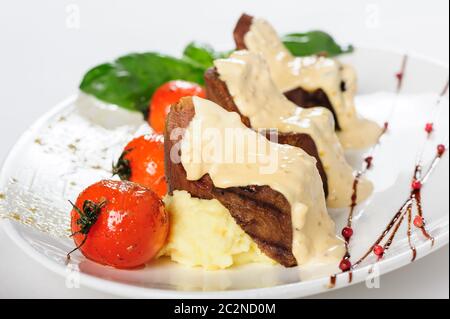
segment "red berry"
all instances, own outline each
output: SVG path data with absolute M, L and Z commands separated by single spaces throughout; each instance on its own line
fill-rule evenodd
M 344 227 L 342 231 L 342 236 L 347 240 L 349 240 L 353 235 L 353 229 L 350 227 Z
M 401 72 L 397 73 L 396 72 L 396 77 L 398 81 L 401 81 L 403 79 L 403 75 L 405 75 Z
M 372 166 L 373 159 L 373 156 L 369 156 L 365 158 L 365 161 L 368 169 L 369 168 Z
M 440 143 L 437 147 L 437 152 L 439 156 L 441 156 L 445 153 L 446 149 L 445 145 L 441 144 Z
M 415 180 L 413 181 L 411 186 L 413 190 L 417 191 L 421 189 L 422 185 L 421 181 L 417 180 Z
M 424 226 L 424 222 L 422 217 L 418 215 L 414 218 L 413 224 L 414 222 L 414 225 L 418 228 L 422 228 Z
M 425 131 L 429 134 L 432 133 L 433 129 L 433 123 L 427 123 L 425 127 Z
M 373 247 L 373 251 L 375 255 L 379 257 L 383 256 L 384 252 L 384 248 L 380 245 L 376 245 Z
M 387 131 L 389 127 L 389 123 L 387 122 L 385 122 L 383 126 L 384 131 Z
M 350 263 L 349 259 L 346 258 L 344 259 L 340 262 L 339 268 L 344 272 L 345 272 L 351 269 L 351 261 Z

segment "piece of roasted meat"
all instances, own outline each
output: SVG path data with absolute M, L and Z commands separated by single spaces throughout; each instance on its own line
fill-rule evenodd
M 216 199 L 226 207 L 236 222 L 255 242 L 263 253 L 286 267 L 291 267 L 297 264 L 296 260 L 292 252 L 292 242 L 293 236 L 290 205 L 286 198 L 280 193 L 267 186 L 255 186 L 220 188 L 215 187 L 212 180 L 208 174 L 204 175 L 201 179 L 194 181 L 187 180 L 186 173 L 182 163 L 173 163 L 170 155 L 174 145 L 179 144 L 183 137 L 178 135 L 175 139 L 171 139 L 172 131 L 187 127 L 195 115 L 195 109 L 191 98 L 182 98 L 180 102 L 172 106 L 167 118 L 165 133 L 165 170 L 170 195 L 174 190 L 185 190 L 195 197 L 203 199 Z
M 205 74 L 205 81 L 207 98 L 212 101 L 221 106 L 228 111 L 237 113 L 241 116 L 241 120 L 247 127 L 251 128 L 250 120 L 245 116 L 241 114 L 232 97 L 225 83 L 220 79 L 216 69 L 211 67 Z M 327 198 L 328 194 L 328 185 L 327 176 L 317 150 L 316 144 L 309 134 L 297 133 L 267 132 L 267 135 L 272 134 L 277 134 L 278 143 L 291 145 L 303 149 L 308 154 L 316 158 L 317 162 L 317 168 L 322 179 L 325 195 Z
M 340 130 L 340 126 L 338 120 L 337 115 L 326 93 L 322 89 L 318 89 L 311 92 L 299 87 L 284 93 L 287 98 L 298 106 L 306 108 L 321 106 L 327 108 L 332 112 L 335 122 L 336 130 Z M 243 50 L 247 49 L 245 42 L 245 35 L 250 29 L 254 18 L 251 15 L 243 14 L 240 18 L 233 32 L 233 36 L 235 41 L 236 47 L 239 50 Z M 341 90 L 345 90 L 345 82 L 341 86 Z

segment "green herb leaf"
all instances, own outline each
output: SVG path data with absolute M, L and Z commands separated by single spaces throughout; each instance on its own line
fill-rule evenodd
M 184 49 L 183 56 L 186 59 L 192 62 L 197 64 L 203 68 L 206 69 L 212 66 L 215 58 L 215 53 L 213 49 L 209 45 L 192 42 Z
M 210 45 L 196 42 L 191 42 L 184 50 L 183 55 L 184 59 L 196 64 L 201 67 L 205 70 L 213 66 L 214 60 L 227 57 L 230 55 L 231 51 L 223 52 L 218 52 L 213 49 Z
M 145 113 L 152 95 L 157 88 L 168 81 L 175 80 L 183 80 L 203 84 L 204 82 L 203 75 L 205 70 L 197 64 L 184 59 L 180 59 L 151 52 L 146 53 L 138 53 L 122 56 L 112 63 L 101 64 L 88 71 L 84 77 L 80 85 L 80 89 L 85 93 L 93 95 L 99 99 L 132 110 L 139 111 Z
M 80 85 L 82 91 L 108 103 L 112 103 L 127 109 L 144 113 L 147 111 L 149 102 L 156 89 L 163 84 L 172 80 L 182 80 L 204 84 L 203 76 L 206 69 L 213 66 L 213 61 L 219 58 L 224 58 L 230 55 L 232 51 L 222 52 L 215 51 L 210 45 L 192 42 L 185 49 L 181 59 L 152 52 L 130 54 L 119 58 L 111 63 L 107 63 L 96 66 L 86 73 Z M 295 56 L 304 56 L 322 53 L 332 56 L 353 51 L 353 46 L 343 47 L 338 45 L 330 35 L 321 31 L 312 31 L 305 33 L 295 33 L 286 35 L 283 39 L 285 45 Z
M 328 34 L 322 31 L 311 31 L 304 33 L 294 33 L 284 36 L 282 40 L 285 45 L 293 55 L 298 56 L 307 56 L 317 54 L 325 54 L 331 57 L 345 53 L 353 52 L 353 46 L 341 46 L 335 42 L 335 40 Z

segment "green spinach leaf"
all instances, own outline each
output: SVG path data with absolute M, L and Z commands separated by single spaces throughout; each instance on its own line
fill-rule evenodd
M 220 52 L 216 51 L 209 45 L 196 42 L 192 42 L 185 48 L 181 59 L 152 52 L 130 54 L 123 56 L 112 62 L 99 65 L 93 68 L 86 73 L 80 85 L 82 91 L 108 103 L 112 103 L 127 109 L 145 113 L 148 108 L 148 104 L 155 90 L 164 83 L 173 80 L 182 80 L 204 84 L 203 77 L 205 70 L 213 66 L 213 60 L 228 57 L 232 51 Z M 353 51 L 353 46 L 345 47 L 338 45 L 330 35 L 321 31 L 312 31 L 305 33 L 292 33 L 283 37 L 283 41 L 287 48 L 296 56 L 306 56 L 325 52 L 329 57 Z
M 187 60 L 197 64 L 201 67 L 205 69 L 205 70 L 213 66 L 214 60 L 227 57 L 231 54 L 231 51 L 222 52 L 218 52 L 213 49 L 210 45 L 196 42 L 192 42 L 184 49 L 183 56 Z
M 285 45 L 293 55 L 298 56 L 305 56 L 317 54 L 325 54 L 331 57 L 339 55 L 344 53 L 348 53 L 353 51 L 353 46 L 341 46 L 335 42 L 335 40 L 328 34 L 322 31 L 312 31 L 304 33 L 295 33 L 289 34 L 284 36 L 282 40 Z
M 150 99 L 156 89 L 163 84 L 171 80 L 184 80 L 203 84 L 203 79 L 204 69 L 197 64 L 188 61 L 184 59 L 180 59 L 156 53 L 150 52 L 148 53 L 138 53 L 122 56 L 112 63 L 101 64 L 88 71 L 84 77 L 80 85 L 80 89 L 85 93 L 93 95 L 103 101 L 115 104 L 128 109 L 143 112 L 147 110 Z

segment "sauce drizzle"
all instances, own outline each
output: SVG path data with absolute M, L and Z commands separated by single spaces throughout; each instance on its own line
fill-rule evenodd
M 370 152 L 370 155 L 365 158 L 363 163 L 363 167 L 360 171 L 356 172 L 353 183 L 352 191 L 350 208 L 349 213 L 347 220 L 347 228 L 352 230 L 353 218 L 355 210 L 357 205 L 358 195 L 358 185 L 361 178 L 368 170 L 372 168 L 374 156 L 376 149 L 380 145 L 382 137 L 386 134 L 389 128 L 389 121 L 384 121 L 383 128 L 378 137 L 377 142 Z M 401 91 L 404 77 L 408 60 L 408 56 L 404 55 L 401 63 L 401 67 L 399 72 L 395 75 L 397 80 L 396 95 L 392 109 L 388 118 L 391 116 L 395 107 L 397 98 Z M 346 251 L 343 260 L 349 260 L 351 256 L 349 247 L 351 236 L 347 237 L 344 236 L 345 242 L 345 249 Z M 344 270 L 343 268 L 343 272 L 349 271 L 349 283 L 351 283 L 353 277 L 350 269 Z
M 352 269 L 356 268 L 360 264 L 372 253 L 374 247 L 379 244 L 385 239 L 392 229 L 394 229 L 384 245 L 384 250 L 389 249 L 406 215 L 408 215 L 408 221 L 412 220 L 412 208 L 415 203 L 419 216 L 423 219 L 423 212 L 421 202 L 421 188 L 419 189 L 412 189 L 409 197 L 396 213 L 393 218 L 379 237 L 366 253 L 356 262 L 353 264 Z M 425 175 L 421 180 L 422 186 L 423 186 L 428 178 L 435 169 L 443 154 L 437 153 Z M 419 228 L 421 229 L 422 233 L 426 239 L 431 241 L 432 247 L 434 244 L 434 238 L 429 233 L 426 228 L 425 223 L 423 223 Z M 408 240 L 413 253 L 412 262 L 416 259 L 417 254 L 416 250 L 411 243 L 411 222 L 408 222 Z M 420 165 L 416 165 L 413 180 L 419 180 L 422 168 Z
M 359 266 L 366 258 L 372 254 L 377 247 L 382 247 L 382 251 L 381 255 L 377 255 L 380 261 L 383 257 L 385 251 L 390 248 L 400 227 L 406 218 L 408 223 L 407 228 L 407 234 L 408 244 L 412 252 L 412 262 L 416 260 L 417 256 L 417 251 L 412 242 L 412 224 L 419 228 L 425 238 L 431 242 L 432 248 L 434 245 L 434 239 L 427 230 L 423 218 L 423 212 L 421 191 L 422 187 L 436 167 L 447 149 L 447 145 L 442 144 L 438 145 L 436 154 L 422 179 L 422 169 L 421 160 L 423 153 L 423 147 L 419 160 L 414 169 L 410 194 L 408 198 L 396 213 L 388 224 L 383 232 L 365 254 L 348 269 L 342 271 L 348 273 L 348 282 L 351 283 L 353 279 L 353 275 L 352 270 Z M 353 219 L 358 193 L 358 183 L 360 179 L 368 170 L 372 168 L 374 155 L 375 151 L 380 144 L 382 138 L 388 130 L 389 126 L 389 121 L 385 121 L 383 128 L 376 145 L 372 149 L 371 154 L 364 159 L 363 168 L 355 174 L 349 214 L 346 228 L 351 228 L 353 223 Z M 396 94 L 396 100 L 401 91 L 408 58 L 405 54 L 402 62 L 401 71 L 396 74 L 397 81 Z M 440 105 L 442 99 L 449 89 L 449 81 L 447 81 L 435 104 L 436 107 Z M 349 249 L 350 237 L 344 239 L 346 251 L 343 260 L 349 260 L 351 256 Z M 337 276 L 336 274 L 330 277 L 330 287 L 335 287 Z M 426 143 L 433 130 L 426 129 L 434 123 L 427 123 L 425 130 L 427 134 L 427 138 Z M 414 206 L 416 207 L 417 215 L 413 222 L 412 214 Z M 393 113 L 396 103 L 394 102 L 391 114 Z M 378 245 L 387 238 L 383 246 Z M 416 225 L 416 219 L 419 219 L 420 223 Z

